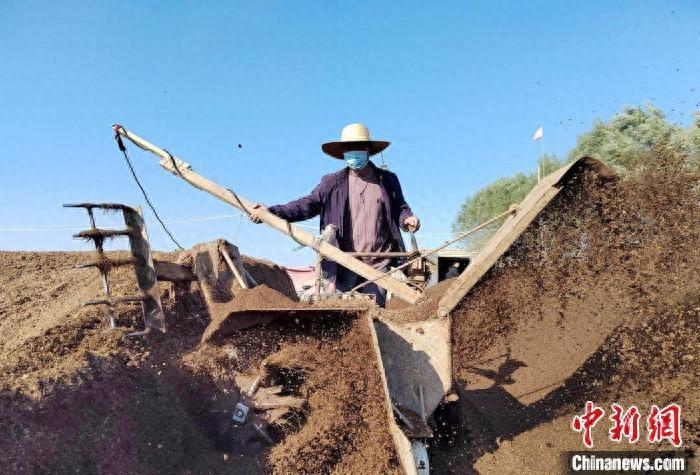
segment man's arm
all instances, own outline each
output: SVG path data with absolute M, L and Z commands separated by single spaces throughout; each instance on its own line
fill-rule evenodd
M 283 205 L 277 205 L 269 207 L 268 211 L 277 216 L 290 222 L 294 222 L 306 220 L 314 217 L 320 214 L 323 205 L 321 191 L 321 186 L 320 184 L 312 190 L 310 194 L 299 199 L 295 200 Z
M 417 216 L 415 216 L 405 199 L 402 190 L 398 177 L 394 176 L 396 191 L 396 199 L 399 210 L 399 226 L 405 231 L 417 231 L 420 227 L 420 221 Z

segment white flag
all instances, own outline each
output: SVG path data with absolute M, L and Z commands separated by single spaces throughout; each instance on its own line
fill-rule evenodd
M 532 139 L 534 141 L 536 141 L 543 138 L 543 128 L 541 125 L 535 132 Z

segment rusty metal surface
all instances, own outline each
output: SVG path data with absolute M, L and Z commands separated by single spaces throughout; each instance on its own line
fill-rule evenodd
M 129 206 L 123 204 L 115 203 L 93 203 L 85 202 L 87 203 L 65 204 L 64 203 L 63 207 L 72 208 L 84 208 L 89 209 L 98 208 L 106 210 L 133 210 L 133 208 Z
M 122 236 L 128 236 L 132 233 L 127 229 L 120 230 L 114 229 L 104 229 L 94 228 L 87 230 L 81 231 L 73 235 L 74 238 L 91 239 L 95 239 L 99 240 L 107 238 Z
M 87 306 L 92 305 L 104 305 L 113 306 L 117 304 L 124 303 L 140 303 L 149 297 L 143 296 L 127 296 L 115 297 L 105 296 L 104 298 L 88 301 L 82 304 Z

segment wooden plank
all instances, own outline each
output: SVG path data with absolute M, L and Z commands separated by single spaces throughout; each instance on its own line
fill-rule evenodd
M 231 244 L 226 243 L 225 245 L 220 246 L 219 250 L 224 258 L 237 281 L 242 289 L 248 289 L 249 287 L 246 277 L 245 269 L 241 262 L 239 253 L 237 247 Z M 233 258 L 230 256 L 233 255 Z
M 259 410 L 265 410 L 279 408 L 299 408 L 303 406 L 306 401 L 306 399 L 289 396 L 276 396 L 258 397 L 256 393 L 254 400 L 255 408 Z
M 460 276 L 456 278 L 450 289 L 439 302 L 438 311 L 438 316 L 445 316 L 454 309 L 470 290 L 508 249 L 551 200 L 557 195 L 564 185 L 563 180 L 568 175 L 572 168 L 586 166 L 594 169 L 602 176 L 610 176 L 613 172 L 597 160 L 587 157 L 583 157 L 547 176 L 536 185 L 521 202 L 519 212 L 506 220 L 496 233 Z
M 159 148 L 120 126 L 115 126 L 115 131 L 133 142 L 140 147 L 161 157 L 159 165 L 194 186 L 247 213 L 256 204 L 238 195 L 208 179 L 194 172 L 189 164 Z M 381 278 L 382 273 L 361 261 L 351 256 L 325 241 L 319 241 L 317 251 L 326 258 L 331 260 L 354 272 L 368 280 Z M 290 236 L 303 245 L 311 247 L 314 243 L 314 236 L 300 228 L 273 214 L 266 210 L 261 210 L 258 214 L 262 222 L 281 232 Z M 403 283 L 391 278 L 384 278 L 375 283 L 412 304 L 416 303 L 421 300 L 421 294 Z
M 257 281 L 256 280 L 244 266 L 243 269 L 245 276 L 246 274 L 247 281 L 255 287 L 255 286 L 259 285 Z
M 397 258 L 401 257 L 406 258 L 415 256 L 417 254 L 414 252 L 347 252 L 348 255 L 355 257 L 369 257 L 392 258 Z
M 378 339 L 381 356 L 390 396 L 392 402 L 417 414 L 424 410 L 427 416 L 431 415 L 438 406 L 452 386 L 451 333 L 451 317 L 435 318 L 426 314 L 426 319 L 418 322 L 400 324 L 378 316 L 374 320 L 374 327 Z M 421 401 L 419 388 L 423 389 L 423 400 Z
M 197 278 L 200 288 L 208 307 L 212 311 L 218 304 L 229 302 L 233 296 L 230 288 L 224 277 L 220 276 L 218 265 L 220 257 L 218 241 L 195 245 L 191 251 L 194 255 L 193 272 Z
M 394 419 L 394 412 L 385 370 L 383 362 L 377 333 L 375 328 L 373 316 L 367 313 L 359 318 L 366 319 L 370 332 L 372 346 L 374 350 L 384 395 L 384 402 L 387 425 L 393 441 L 397 457 L 399 461 L 402 473 L 406 475 L 415 475 L 417 472 L 410 441 L 403 432 Z
M 180 282 L 187 282 L 196 280 L 196 277 L 188 267 L 178 264 L 166 261 L 162 261 L 154 260 L 154 266 L 157 278 L 159 281 Z

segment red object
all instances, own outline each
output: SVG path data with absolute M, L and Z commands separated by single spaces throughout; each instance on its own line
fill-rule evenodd
M 572 423 L 572 429 L 577 432 L 583 432 L 583 442 L 586 447 L 591 448 L 593 447 L 592 434 L 592 429 L 604 415 L 605 411 L 601 408 L 597 406 L 591 401 L 587 401 L 584 414 L 579 416 L 574 416 Z
M 647 419 L 648 441 L 651 443 L 660 442 L 665 439 L 671 442 L 675 447 L 679 447 L 682 443 L 681 432 L 681 407 L 677 404 L 670 404 L 661 410 L 657 405 L 652 405 L 650 413 Z
M 306 266 L 302 267 L 286 267 L 285 269 L 292 281 L 295 289 L 298 293 L 304 292 L 305 287 L 313 289 L 314 283 L 315 285 L 316 275 L 315 270 L 313 266 Z
M 620 442 L 623 437 L 627 438 L 629 443 L 634 443 L 638 441 L 640 436 L 640 432 L 639 427 L 640 413 L 637 407 L 633 405 L 626 411 L 619 405 L 615 403 L 611 404 L 612 413 L 609 418 L 613 421 L 614 425 L 609 431 L 610 440 L 616 442 Z

